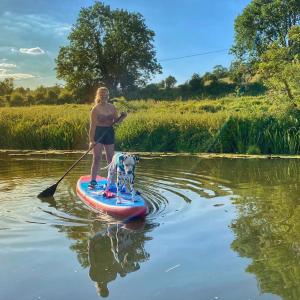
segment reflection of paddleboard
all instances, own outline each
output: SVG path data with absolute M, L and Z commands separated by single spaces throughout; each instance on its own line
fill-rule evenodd
M 97 185 L 95 189 L 91 190 L 88 187 L 90 180 L 90 176 L 83 176 L 78 179 L 76 189 L 77 193 L 81 200 L 90 207 L 94 209 L 103 213 L 118 217 L 125 218 L 132 218 L 141 216 L 145 216 L 148 212 L 148 208 L 144 200 L 140 195 L 136 195 L 134 203 L 131 199 L 131 193 L 120 192 L 120 197 L 121 203 L 117 203 L 117 199 L 116 192 L 110 192 L 109 198 L 103 195 L 107 179 L 103 177 L 97 176 Z

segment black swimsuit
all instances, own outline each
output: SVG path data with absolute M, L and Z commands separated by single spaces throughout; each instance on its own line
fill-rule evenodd
M 95 132 L 94 139 L 95 142 L 100 143 L 106 145 L 114 144 L 115 140 L 115 136 L 113 127 L 111 126 L 96 126 Z

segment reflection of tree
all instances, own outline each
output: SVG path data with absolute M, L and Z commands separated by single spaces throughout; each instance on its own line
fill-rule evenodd
M 276 294 L 280 296 L 285 300 L 300 300 L 300 211 L 299 202 L 300 188 L 299 184 L 300 180 L 299 163 L 294 161 L 289 161 L 288 163 L 282 164 L 283 163 L 274 164 L 267 177 L 263 178 L 262 173 L 266 171 L 256 169 L 257 176 L 252 179 L 246 187 L 243 183 L 238 189 L 235 189 L 235 193 L 241 195 L 235 202 L 238 213 L 237 219 L 233 222 L 231 226 L 235 234 L 235 239 L 232 244 L 232 248 L 242 256 L 247 257 L 252 259 L 251 264 L 247 267 L 246 271 L 256 275 L 262 292 L 266 292 Z
M 150 238 L 145 237 L 145 232 L 128 229 L 128 224 L 124 225 L 120 225 L 109 226 L 107 230 L 96 233 L 89 241 L 90 278 L 96 282 L 96 287 L 100 295 L 104 297 L 108 296 L 109 292 L 107 287 L 108 283 L 116 279 L 118 274 L 122 277 L 126 276 L 128 273 L 136 271 L 140 269 L 140 263 L 149 259 L 150 255 L 144 250 L 144 242 Z

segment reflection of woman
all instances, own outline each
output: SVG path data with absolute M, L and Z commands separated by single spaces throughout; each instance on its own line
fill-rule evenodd
M 118 274 L 122 277 L 131 272 L 137 271 L 140 267 L 139 262 L 147 260 L 149 258 L 149 254 L 144 251 L 144 243 L 145 239 L 144 232 L 135 232 L 127 229 L 123 226 L 116 225 L 107 229 L 107 232 L 103 233 L 97 233 L 89 242 L 89 246 L 90 278 L 95 281 L 97 290 L 100 296 L 105 297 L 109 296 L 108 283 L 116 279 Z
M 107 286 L 108 283 L 116 279 L 117 275 L 120 270 L 120 267 L 118 263 L 115 259 L 113 254 L 111 250 L 111 242 L 109 237 L 105 234 L 103 235 L 97 234 L 90 240 L 89 247 L 89 252 L 90 270 L 89 274 L 91 279 L 96 282 L 96 286 L 100 295 L 103 297 L 107 297 L 109 293 Z

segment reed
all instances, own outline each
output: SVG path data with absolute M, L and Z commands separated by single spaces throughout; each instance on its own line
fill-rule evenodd
M 125 121 L 116 127 L 116 144 L 118 150 L 145 151 L 203 152 L 216 152 L 262 154 L 298 154 L 300 150 L 300 113 L 298 109 L 285 102 L 275 102 L 266 97 L 247 97 L 243 98 L 224 98 L 220 100 L 194 101 L 132 101 L 128 102 L 121 100 L 116 103 L 119 110 L 126 110 L 130 112 Z M 5 149 L 82 149 L 87 148 L 90 105 L 74 105 L 69 104 L 58 106 L 37 106 L 13 108 L 0 108 L 0 148 Z

